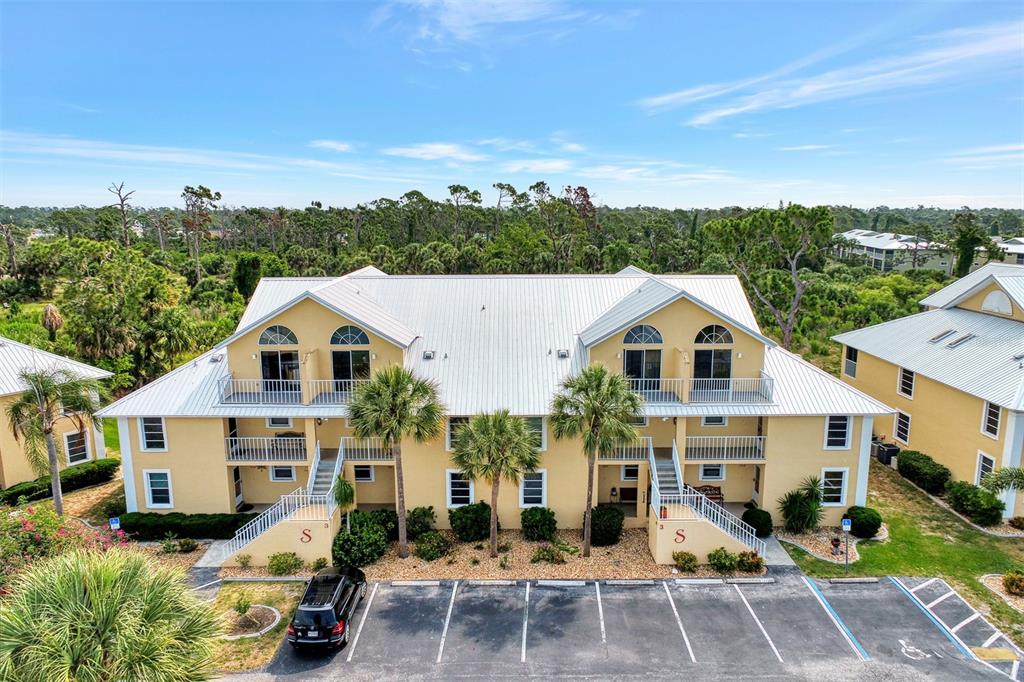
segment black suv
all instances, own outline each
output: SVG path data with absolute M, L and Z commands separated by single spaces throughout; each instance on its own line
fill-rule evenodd
M 300 603 L 287 629 L 287 640 L 293 647 L 304 646 L 343 646 L 350 640 L 351 619 L 357 606 L 366 593 L 366 579 L 363 572 L 355 568 L 328 568 L 319 572 L 310 580 Z

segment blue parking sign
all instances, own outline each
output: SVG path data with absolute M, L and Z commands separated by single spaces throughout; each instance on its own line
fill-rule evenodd
M 110 529 L 115 531 L 120 530 L 120 521 L 119 517 L 113 517 L 108 519 Z
M 842 528 L 844 532 L 850 532 L 852 525 L 852 520 L 849 518 L 842 518 Z

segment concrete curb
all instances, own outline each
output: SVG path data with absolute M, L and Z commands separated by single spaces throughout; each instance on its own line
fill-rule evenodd
M 566 587 L 580 587 L 585 586 L 586 581 L 580 580 L 539 580 L 535 582 L 539 586 Z
M 724 583 L 731 584 L 773 584 L 777 581 L 773 578 L 727 578 Z
M 295 576 L 268 576 L 260 577 L 238 576 L 228 576 L 220 579 L 225 583 L 232 582 L 252 583 L 259 582 L 307 582 L 311 577 Z
M 221 639 L 228 641 L 234 641 L 242 639 L 260 637 L 268 633 L 279 624 L 282 618 L 281 613 L 275 608 L 268 605 L 258 604 L 252 605 L 270 609 L 275 615 L 275 619 L 271 624 L 255 633 L 236 635 L 222 635 Z
M 653 585 L 656 581 L 652 579 L 609 579 L 602 582 L 608 585 Z
M 829 578 L 829 584 L 871 584 L 880 582 L 880 578 L 874 577 L 852 577 L 848 578 Z
M 979 577 L 979 582 L 990 592 L 998 597 L 1011 608 L 1020 613 L 1024 612 L 1010 601 L 1004 595 L 987 585 L 983 580 L 987 578 L 1002 578 L 1004 574 L 986 574 Z
M 721 578 L 684 578 L 682 579 L 674 579 L 675 584 L 680 585 L 693 585 L 716 584 L 724 584 L 724 580 Z
M 517 584 L 517 581 L 513 580 L 495 579 L 479 579 L 475 580 L 466 580 L 464 584 L 482 586 L 513 586 Z
M 440 586 L 440 580 L 392 580 L 389 585 L 396 586 Z

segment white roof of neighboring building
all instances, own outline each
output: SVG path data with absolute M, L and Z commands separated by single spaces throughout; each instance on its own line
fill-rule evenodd
M 521 415 L 547 414 L 552 396 L 562 380 L 586 365 L 586 350 L 580 334 L 641 286 L 681 292 L 759 335 L 760 331 L 739 280 L 732 276 L 661 276 L 654 279 L 642 271 L 608 275 L 460 276 L 388 276 L 365 270 L 326 283 L 320 279 L 307 280 L 308 292 L 299 291 L 297 280 L 263 280 L 249 305 L 261 314 L 246 313 L 238 330 L 246 330 L 306 294 L 326 304 L 364 305 L 379 326 L 392 320 L 415 336 L 406 354 L 406 365 L 420 376 L 436 381 L 449 414 L 472 414 L 504 408 Z M 345 411 L 341 406 L 219 405 L 217 380 L 229 372 L 225 361 L 211 362 L 212 357 L 223 354 L 223 343 L 216 348 L 103 410 L 103 416 L 335 416 Z M 717 407 L 715 414 L 881 414 L 892 410 L 790 354 L 769 346 L 766 372 L 775 373 L 775 404 Z M 704 405 L 651 405 L 648 413 L 702 414 Z M 435 351 L 433 359 L 423 359 L 425 350 Z M 559 349 L 568 350 L 568 358 L 558 358 Z
M 1017 305 L 1024 308 L 1024 265 L 1001 263 L 987 263 L 987 264 L 923 299 L 921 305 L 934 308 L 948 308 L 971 296 L 979 289 L 992 283 L 998 284 Z
M 857 242 L 861 246 L 886 250 L 913 250 L 916 242 L 918 249 L 942 249 L 946 248 L 944 244 L 937 242 L 933 242 L 910 235 L 895 233 L 884 233 L 863 229 L 854 229 L 841 233 L 840 237 Z
M 998 246 L 1002 248 L 1007 254 L 1024 254 L 1024 237 L 1012 237 L 997 242 Z
M 83 378 L 103 379 L 113 375 L 109 372 L 24 344 L 0 336 L 0 395 L 18 394 L 26 388 L 17 376 L 25 370 L 63 369 Z

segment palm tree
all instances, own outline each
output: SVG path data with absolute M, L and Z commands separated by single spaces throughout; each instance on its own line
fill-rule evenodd
M 997 495 L 1009 489 L 1024 490 L 1024 468 L 1018 467 L 1005 467 L 995 471 L 991 472 L 984 476 L 979 485 L 995 495 Z
M 638 434 L 632 423 L 640 419 L 641 399 L 632 391 L 626 378 L 610 371 L 603 365 L 594 364 L 566 379 L 553 399 L 551 421 L 556 439 L 582 437 L 584 454 L 588 461 L 588 476 L 583 535 L 584 544 L 583 556 L 590 556 L 591 518 L 596 459 L 600 455 L 610 456 L 616 447 L 638 440 Z
M 104 553 L 75 551 L 34 564 L 16 579 L 13 590 L 0 610 L 0 679 L 28 682 L 46 682 L 52 680 L 91 680 L 97 682 L 113 682 L 123 680 L 158 680 L 170 682 L 211 679 L 215 674 L 214 647 L 219 628 L 216 613 L 192 593 L 182 572 L 151 562 L 136 552 L 113 549 Z
M 399 557 L 408 557 L 401 444 L 403 438 L 412 437 L 418 442 L 430 441 L 441 435 L 443 416 L 447 410 L 438 398 L 437 387 L 433 382 L 417 377 L 409 370 L 397 365 L 391 365 L 375 373 L 369 381 L 357 387 L 349 406 L 349 417 L 354 434 L 360 438 L 379 437 L 393 454 L 396 480 L 396 496 L 398 524 Z
M 7 417 L 16 440 L 23 440 L 27 459 L 31 467 L 38 475 L 43 476 L 49 471 L 55 508 L 58 515 L 63 515 L 63 503 L 59 473 L 58 450 L 53 433 L 55 426 L 62 420 L 70 420 L 79 431 L 84 431 L 93 420 L 94 415 L 99 406 L 99 397 L 105 393 L 97 380 L 80 377 L 66 370 L 58 369 L 26 370 L 19 373 L 19 380 L 26 388 L 25 392 L 7 406 Z
M 63 327 L 65 323 L 57 307 L 51 303 L 44 307 L 41 318 L 41 325 L 48 331 L 49 339 L 52 343 L 56 340 L 57 332 Z
M 345 479 L 342 474 L 339 474 L 333 487 L 333 492 L 334 500 L 340 510 L 346 514 L 346 525 L 347 529 L 351 530 L 348 513 L 355 500 L 355 490 L 352 483 Z
M 498 507 L 499 487 L 502 479 L 514 483 L 519 481 L 523 474 L 534 470 L 540 464 L 537 437 L 528 427 L 522 417 L 512 417 L 507 410 L 500 410 L 492 415 L 483 414 L 475 416 L 466 424 L 460 427 L 453 437 L 453 463 L 467 478 L 487 480 L 491 486 L 490 523 L 490 557 L 497 557 Z

